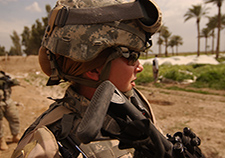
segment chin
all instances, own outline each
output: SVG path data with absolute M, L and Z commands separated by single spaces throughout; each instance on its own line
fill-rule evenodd
M 129 86 L 129 88 L 127 88 L 126 92 L 127 92 L 133 89 L 133 86 Z

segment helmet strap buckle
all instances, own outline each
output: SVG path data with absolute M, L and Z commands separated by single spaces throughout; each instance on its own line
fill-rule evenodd
M 47 53 L 46 51 L 49 61 L 50 61 L 51 73 L 50 77 L 46 85 L 48 86 L 53 85 L 58 85 L 60 82 L 60 74 L 58 69 L 56 63 L 55 55 L 48 50 Z

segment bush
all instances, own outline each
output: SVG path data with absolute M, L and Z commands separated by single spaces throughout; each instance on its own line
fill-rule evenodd
M 160 74 L 165 78 L 176 81 L 181 82 L 187 79 L 193 79 L 193 72 L 192 74 L 193 69 L 192 66 L 186 65 L 180 65 L 166 66 L 164 65 L 160 67 Z
M 205 66 L 207 64 L 193 64 L 192 66 L 194 69 Z
M 195 83 L 191 84 L 195 87 L 203 88 L 204 87 L 216 89 L 220 89 L 225 90 L 225 66 L 221 64 L 219 65 L 207 66 L 203 69 L 201 69 L 201 72 L 198 77 Z
M 182 72 L 178 70 L 173 70 L 169 71 L 166 73 L 164 75 L 165 78 L 180 82 L 184 81 L 186 79 L 193 79 L 193 76 L 189 74 L 185 73 L 185 71 L 182 71 Z
M 190 66 L 180 65 L 169 66 L 167 65 L 163 65 L 159 67 L 159 76 L 163 76 L 165 78 L 180 82 L 181 82 L 186 79 L 193 79 L 193 73 L 192 75 L 191 70 L 194 69 Z M 146 83 L 154 81 L 153 76 L 152 67 L 153 66 L 145 64 L 147 65 L 144 65 L 144 70 L 136 76 L 138 77 L 138 78 L 136 82 L 137 84 Z
M 159 76 L 161 76 L 165 78 L 180 82 L 186 79 L 193 79 L 194 76 L 198 77 L 197 78 L 196 82 L 189 85 L 198 88 L 211 88 L 216 89 L 225 90 L 225 64 L 213 65 L 199 64 L 195 64 L 193 65 L 169 65 L 171 66 L 165 65 L 161 65 L 159 68 Z M 144 70 L 140 73 L 136 74 L 138 78 L 136 82 L 137 84 L 153 82 L 153 77 L 152 66 L 150 65 L 144 65 Z

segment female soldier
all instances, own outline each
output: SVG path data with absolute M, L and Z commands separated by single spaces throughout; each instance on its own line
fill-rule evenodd
M 138 90 L 134 89 L 135 83 L 137 73 L 141 72 L 143 68 L 138 59 L 141 52 L 151 45 L 150 37 L 158 30 L 161 25 L 161 13 L 155 2 L 151 0 L 144 0 L 140 1 L 130 0 L 58 0 L 49 17 L 49 24 L 46 30 L 39 53 L 39 60 L 42 70 L 50 77 L 48 81 L 47 85 L 58 85 L 62 80 L 71 82 L 71 85 L 67 90 L 63 99 L 55 99 L 55 103 L 45 112 L 27 129 L 14 152 L 12 157 L 26 156 L 29 157 L 69 157 L 78 157 L 82 155 L 88 157 L 129 157 L 138 156 L 139 152 L 134 152 L 134 148 L 125 143 L 125 147 L 120 144 L 120 150 L 118 147 L 119 141 L 111 134 L 124 128 L 130 120 L 129 116 L 118 115 L 109 110 L 104 119 L 103 123 L 95 136 L 87 140 L 87 136 L 83 134 L 84 140 L 77 132 L 82 120 L 85 116 L 89 117 L 88 108 L 94 102 L 93 99 L 97 88 L 107 81 L 129 100 L 131 104 L 135 107 L 154 123 L 155 121 L 150 105 Z M 101 101 L 101 98 L 112 98 L 112 94 L 104 93 L 94 98 Z M 99 114 L 99 122 L 103 118 Z M 91 119 L 87 122 L 82 124 L 87 125 Z M 94 127 L 89 132 L 94 131 Z M 96 104 L 100 107 L 104 106 Z

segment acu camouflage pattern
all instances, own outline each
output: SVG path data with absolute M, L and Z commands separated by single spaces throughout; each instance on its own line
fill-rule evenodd
M 95 141 L 91 142 L 88 144 L 80 144 L 79 146 L 89 158 L 105 157 L 110 158 L 114 158 L 118 157 L 123 158 L 130 158 L 134 157 L 131 155 L 134 153 L 134 149 L 133 148 L 124 150 L 120 150 L 118 147 L 119 141 L 117 140 L 103 140 L 101 141 Z M 78 101 L 80 103 L 76 102 L 76 106 L 72 106 L 71 104 L 65 103 L 64 104 L 65 107 L 75 112 L 78 112 L 79 110 L 79 114 L 83 117 L 85 112 L 87 108 L 90 103 L 90 101 L 83 96 L 74 91 L 74 88 L 70 87 L 66 90 L 66 93 L 68 97 L 72 97 Z M 83 155 L 80 153 L 78 157 L 79 158 L 83 158 Z
M 43 121 L 43 119 L 47 118 L 51 120 L 53 120 L 48 117 L 54 116 L 50 114 L 53 112 L 54 107 L 60 106 L 64 106 L 69 109 L 70 109 L 76 116 L 79 111 L 79 115 L 83 116 L 86 110 L 86 109 L 90 103 L 90 101 L 83 96 L 78 94 L 74 89 L 74 87 L 70 86 L 66 91 L 66 97 L 73 98 L 76 100 L 76 105 L 71 104 L 72 102 L 68 103 L 66 102 L 62 102 L 58 103 L 56 102 L 51 105 L 48 110 L 44 112 L 41 116 L 39 116 L 36 120 L 25 132 L 20 141 L 19 144 L 14 152 L 16 156 L 17 154 L 15 153 L 20 153 L 20 150 L 25 149 L 25 147 L 21 148 L 21 146 L 24 142 L 22 141 L 26 141 L 26 138 L 37 127 L 35 126 L 39 126 L 39 123 L 44 122 L 48 124 L 48 121 Z M 107 140 L 98 141 L 94 141 L 88 144 L 80 144 L 79 146 L 89 158 L 95 158 L 99 157 L 110 158 L 114 158 L 118 157 L 123 158 L 133 158 L 132 153 L 133 155 L 134 150 L 133 148 L 124 150 L 120 150 L 118 147 L 119 141 L 117 140 L 113 140 L 105 139 Z M 61 122 L 57 121 L 58 122 L 50 122 L 53 124 L 48 125 L 48 128 L 54 133 L 60 128 Z M 38 146 L 30 148 L 30 151 L 25 151 L 29 153 L 34 151 L 38 154 Z M 74 127 L 71 131 L 71 138 L 75 138 L 76 137 L 75 132 L 76 127 Z M 79 125 L 76 123 L 81 121 L 80 119 L 76 119 L 73 123 L 75 125 Z M 78 158 L 83 158 L 82 154 L 80 153 L 79 152 Z M 48 144 L 48 140 L 44 140 L 47 142 L 42 144 Z M 45 151 L 48 152 L 56 152 L 54 151 Z M 27 142 L 26 146 L 30 145 Z M 37 142 L 41 141 L 37 139 Z M 57 155 L 60 156 L 59 152 Z M 59 115 L 55 116 L 56 117 Z
M 14 102 L 11 98 L 11 90 L 12 92 L 11 86 L 18 85 L 19 85 L 19 82 L 15 79 L 11 80 L 11 78 L 7 75 L 0 73 L 0 138 L 4 136 L 3 117 L 5 117 L 9 123 L 10 130 L 12 135 L 17 135 L 19 132 L 20 125 L 19 120 L 19 113 L 17 108 Z
M 48 49 L 52 52 L 71 58 L 75 61 L 84 62 L 89 61 L 95 58 L 100 52 L 109 47 L 116 46 L 125 46 L 132 50 L 141 52 L 146 49 L 146 45 L 145 41 L 146 39 L 145 35 L 145 31 L 139 27 L 137 20 L 130 20 L 128 21 L 117 21 L 110 23 L 97 24 L 87 25 L 66 25 L 63 27 L 55 27 L 50 36 L 46 34 L 43 38 L 42 45 Z M 79 8 L 94 7 L 99 6 L 99 7 L 127 2 L 128 0 L 82 0 L 58 0 L 57 5 L 62 5 L 71 8 Z M 133 2 L 134 0 L 128 1 Z
M 19 112 L 17 108 L 15 103 L 14 102 L 11 98 L 10 98 L 5 101 L 0 101 L 0 138 L 4 136 L 4 129 L 3 122 L 3 118 L 4 116 L 7 120 L 9 124 L 10 130 L 12 135 L 16 135 L 19 134 L 20 126 L 19 116 Z M 0 92 L 1 94 L 1 89 Z
M 125 46 L 133 50 L 139 51 L 143 51 L 145 48 L 144 40 L 137 36 L 124 30 L 119 30 L 114 27 L 100 24 L 89 26 L 91 25 L 71 25 L 65 26 L 61 28 L 56 27 L 52 34 L 49 38 L 43 40 L 43 44 L 46 48 L 55 53 L 71 58 L 75 61 L 83 62 L 93 60 L 100 52 L 109 47 L 116 46 Z M 145 36 L 143 31 L 144 38 Z
M 79 146 L 89 158 L 103 157 L 112 158 L 118 157 L 123 158 L 130 158 L 134 157 L 132 155 L 134 151 L 134 149 L 120 150 L 118 147 L 119 141 L 117 140 L 103 140 L 101 141 L 95 141 L 91 142 L 88 144 L 80 144 L 80 146 Z M 68 95 L 76 99 L 77 100 L 79 100 L 80 106 L 77 106 L 77 103 L 75 107 L 68 104 L 64 104 L 67 108 L 75 112 L 79 111 L 80 115 L 83 117 L 85 112 L 87 108 L 90 103 L 91 102 L 84 97 L 85 96 L 80 95 L 72 89 L 75 89 L 71 87 L 69 87 L 66 92 Z M 80 153 L 78 157 L 79 158 L 83 158 L 82 154 Z

